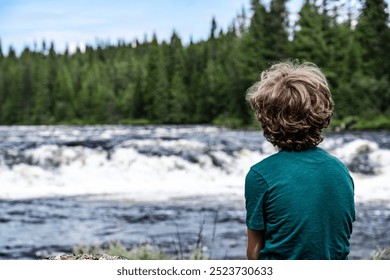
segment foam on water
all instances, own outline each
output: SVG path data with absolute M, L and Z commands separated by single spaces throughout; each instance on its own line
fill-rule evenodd
M 352 166 L 356 162 L 361 165 L 362 170 L 368 166 L 370 166 L 375 173 L 369 175 L 356 172 L 351 172 L 355 185 L 355 197 L 356 201 L 390 201 L 390 150 L 386 149 L 380 149 L 377 143 L 366 140 L 358 139 L 336 148 L 336 149 L 330 151 L 348 166 Z M 366 160 L 364 162 L 360 162 L 356 159 L 360 156 L 365 156 Z
M 275 152 L 274 146 L 263 140 L 259 132 L 256 137 L 252 132 L 239 132 L 224 130 L 213 127 L 193 127 L 159 127 L 135 130 L 128 127 L 91 127 L 85 132 L 79 128 L 65 127 L 41 127 L 27 139 L 36 141 L 27 148 L 20 148 L 14 143 L 23 143 L 33 129 L 29 127 L 16 127 L 12 133 L 1 128 L 2 138 L 10 148 L 4 148 L 0 160 L 0 199 L 17 199 L 58 196 L 89 195 L 93 194 L 130 199 L 136 201 L 157 201 L 192 196 L 214 196 L 221 199 L 228 197 L 242 199 L 243 193 L 244 178 L 250 166 Z M 355 186 L 356 201 L 390 201 L 390 150 L 380 147 L 376 142 L 365 139 L 355 139 L 347 142 L 344 137 L 330 137 L 320 145 L 340 159 L 351 168 Z M 87 138 L 99 142 L 92 147 L 88 144 L 67 144 L 61 141 L 83 141 Z M 367 165 L 369 170 L 365 172 Z
M 37 155 L 36 159 L 40 165 L 17 164 L 10 169 L 2 167 L 0 178 L 2 185 L 0 194 L 1 198 L 20 198 L 43 197 L 58 195 L 111 194 L 120 194 L 129 199 L 140 200 L 162 200 L 179 196 L 224 194 L 225 195 L 241 195 L 243 177 L 252 163 L 262 157 L 261 154 L 244 150 L 240 151 L 236 156 L 229 156 L 222 152 L 212 152 L 212 156 L 228 167 L 224 169 L 216 167 L 210 157 L 205 155 L 199 155 L 197 163 L 193 163 L 177 156 L 146 156 L 131 148 L 122 148 L 116 149 L 108 160 L 105 152 L 83 148 L 82 150 L 57 148 L 53 150 L 53 146 L 39 147 L 39 151 L 32 151 Z M 48 162 L 56 162 L 60 168 L 53 169 L 45 168 Z M 47 157 L 48 154 L 59 156 L 57 157 Z

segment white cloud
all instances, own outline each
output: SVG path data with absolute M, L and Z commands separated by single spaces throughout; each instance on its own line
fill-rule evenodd
M 174 29 L 178 32 L 184 42 L 188 42 L 191 35 L 194 40 L 206 39 L 209 35 L 211 19 L 215 16 L 219 27 L 225 30 L 237 14 L 241 12 L 242 6 L 248 11 L 250 4 L 250 0 L 215 0 L 211 1 L 203 0 L 165 0 L 131 1 L 117 0 L 112 2 L 99 0 L 85 0 L 81 1 L 73 0 L 63 1 L 33 0 L 29 1 L 13 0 L 8 8 L 0 8 L 0 37 L 2 41 L 3 49 L 7 49 L 8 45 L 14 45 L 19 51 L 26 45 L 32 46 L 35 41 L 39 44 L 44 38 L 48 43 L 54 40 L 57 50 L 63 50 L 67 44 L 72 49 L 81 44 L 94 44 L 97 38 L 104 40 L 109 40 L 114 43 L 120 38 L 130 42 L 137 38 L 142 41 L 146 33 L 149 39 L 155 30 L 159 39 L 169 40 Z M 290 0 L 288 4 L 288 9 L 292 14 L 291 19 L 296 20 L 296 14 L 299 10 L 303 0 Z

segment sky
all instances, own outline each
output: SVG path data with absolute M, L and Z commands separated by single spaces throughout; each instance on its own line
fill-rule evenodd
M 0 38 L 3 52 L 7 53 L 11 44 L 19 54 L 26 45 L 33 49 L 35 43 L 40 50 L 43 39 L 48 44 L 53 40 L 56 51 L 63 51 L 67 45 L 72 53 L 78 45 L 82 50 L 86 44 L 94 45 L 98 40 L 115 44 L 119 39 L 123 39 L 127 42 L 132 42 L 137 38 L 142 41 L 146 35 L 149 40 L 154 31 L 160 40 L 169 40 L 174 29 L 186 44 L 191 37 L 196 41 L 207 38 L 210 32 L 211 20 L 214 15 L 219 27 L 225 30 L 235 17 L 241 10 L 243 6 L 248 10 L 250 0 L 110 0 L 70 0 L 66 1 L 42 0 L 0 0 Z M 300 8 L 303 0 L 289 0 L 288 9 L 294 16 Z
M 97 40 L 108 41 L 115 44 L 118 39 L 123 39 L 127 42 L 132 42 L 137 38 L 142 41 L 146 34 L 148 39 L 155 32 L 160 40 L 168 40 L 174 29 L 179 34 L 184 42 L 188 42 L 191 37 L 196 41 L 207 38 L 210 32 L 211 20 L 214 15 L 219 27 L 225 30 L 237 14 L 241 11 L 242 7 L 249 8 L 250 0 L 126 0 L 70 0 L 66 1 L 40 0 L 0 0 L 0 38 L 3 52 L 7 54 L 10 44 L 20 53 L 25 46 L 34 47 L 34 43 L 40 48 L 44 39 L 48 44 L 53 40 L 56 51 L 63 51 L 67 44 L 71 52 L 75 50 L 78 45 L 82 50 L 86 44 L 95 44 Z M 299 3 L 303 0 L 292 0 Z

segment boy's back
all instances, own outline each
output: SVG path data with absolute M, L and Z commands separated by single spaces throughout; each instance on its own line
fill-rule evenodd
M 265 138 L 279 149 L 279 153 L 268 158 L 253 166 L 248 173 L 245 184 L 245 191 L 247 214 L 247 231 L 248 235 L 247 256 L 251 259 L 263 258 L 268 259 L 346 259 L 349 252 L 349 240 L 352 230 L 352 224 L 355 218 L 354 205 L 353 182 L 346 167 L 338 160 L 317 146 L 323 140 L 322 129 L 328 127 L 332 118 L 334 105 L 326 78 L 317 66 L 311 63 L 298 64 L 291 62 L 282 62 L 273 65 L 261 74 L 261 80 L 249 89 L 247 98 L 255 112 L 256 117 L 262 127 Z
M 349 240 L 352 229 L 352 223 L 355 218 L 353 192 L 353 182 L 345 166 L 338 160 L 319 147 L 315 147 L 302 151 L 282 151 L 265 159 L 252 167 L 247 175 L 245 192 L 247 208 L 247 227 L 253 230 L 265 230 L 265 244 L 260 253 L 260 259 L 346 259 L 349 253 Z

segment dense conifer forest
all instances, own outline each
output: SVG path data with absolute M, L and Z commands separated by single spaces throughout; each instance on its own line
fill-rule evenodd
M 29 124 L 210 124 L 227 125 L 235 127 L 246 127 L 254 124 L 251 111 L 245 100 L 245 92 L 259 77 L 259 73 L 273 62 L 288 58 L 314 62 L 324 71 L 330 82 L 332 94 L 336 104 L 334 126 L 361 129 L 390 128 L 390 35 L 388 7 L 384 0 L 364 0 L 359 7 L 349 6 L 346 2 L 325 0 L 319 1 L 307 0 L 303 3 L 294 26 L 290 23 L 285 0 L 271 0 L 268 6 L 258 0 L 251 0 L 249 13 L 244 9 L 234 18 L 228 28 L 222 28 L 212 18 L 208 39 L 184 44 L 182 39 L 174 30 L 169 41 L 160 40 L 155 33 L 150 40 L 127 42 L 120 40 L 114 44 L 102 42 L 75 52 L 57 52 L 53 43 L 43 41 L 39 46 L 27 47 L 18 55 L 11 45 L 6 51 L 0 47 L 0 125 Z

